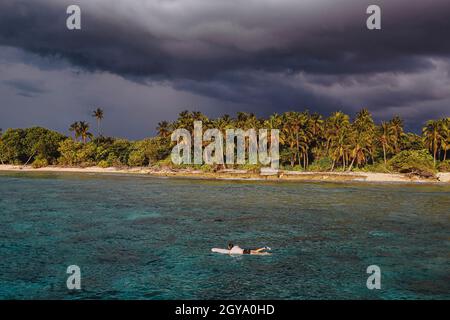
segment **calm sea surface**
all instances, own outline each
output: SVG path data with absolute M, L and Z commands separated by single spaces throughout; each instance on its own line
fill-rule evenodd
M 181 180 L 130 176 L 101 175 L 0 173 L 0 299 L 313 299 L 450 299 L 450 187 L 441 185 L 390 185 L 311 183 L 273 183 Z M 273 256 L 230 256 L 210 253 L 211 247 L 225 247 L 229 240 L 243 247 L 271 246 Z M 81 292 L 69 291 L 66 286 L 68 265 L 78 265 L 81 269 Z M 381 268 L 381 290 L 368 291 L 366 268 L 374 264 Z

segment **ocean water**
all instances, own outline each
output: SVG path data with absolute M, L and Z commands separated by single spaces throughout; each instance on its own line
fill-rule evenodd
M 428 185 L 240 182 L 169 179 L 118 175 L 0 173 L 0 299 L 450 299 L 450 186 Z M 271 246 L 273 256 L 231 256 L 210 253 L 212 247 L 225 247 L 228 241 L 246 247 Z M 81 291 L 69 291 L 66 286 L 68 265 L 78 265 L 81 269 Z M 378 265 L 381 270 L 381 290 L 367 290 L 368 265 Z

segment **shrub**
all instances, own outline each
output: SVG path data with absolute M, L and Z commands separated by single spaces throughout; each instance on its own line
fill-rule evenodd
M 261 165 L 259 164 L 245 164 L 240 166 L 240 169 L 245 170 L 252 173 L 260 173 L 261 169 Z
M 141 167 L 147 164 L 146 158 L 144 153 L 138 150 L 134 150 L 130 152 L 128 160 L 128 165 L 132 167 Z
M 214 171 L 214 167 L 211 165 L 207 164 L 203 164 L 200 168 L 201 171 L 206 172 L 212 172 Z
M 394 171 L 402 173 L 408 173 L 418 175 L 424 177 L 433 177 L 435 173 L 435 170 L 433 162 L 433 158 L 427 150 L 406 150 L 400 152 L 391 159 L 388 164 L 391 166 Z
M 308 169 L 311 171 L 319 171 L 317 172 L 327 171 L 331 170 L 332 164 L 332 159 L 328 157 L 324 157 L 314 161 L 309 167 Z
M 170 156 L 165 159 L 157 161 L 153 166 L 157 168 L 173 168 L 175 166 L 172 161 L 172 160 Z
M 437 169 L 441 172 L 450 172 L 450 160 L 446 160 L 441 162 L 440 162 L 437 167 Z
M 77 155 L 77 153 L 81 150 L 82 146 L 81 143 L 73 141 L 72 139 L 66 139 L 60 143 L 58 150 L 59 151 L 61 155 L 58 161 L 61 165 L 66 165 L 73 166 L 78 164 Z
M 43 158 L 38 158 L 32 163 L 32 167 L 38 169 L 36 168 L 40 168 L 48 166 L 48 162 L 47 159 Z
M 106 168 L 110 167 L 110 164 L 105 160 L 101 160 L 97 165 L 97 166 L 102 168 Z

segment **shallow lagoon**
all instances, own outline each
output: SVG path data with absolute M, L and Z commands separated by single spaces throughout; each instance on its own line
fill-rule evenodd
M 40 173 L 0 173 L 0 299 L 33 299 L 266 299 L 450 299 L 450 185 L 361 184 L 211 181 L 153 178 L 136 176 Z M 269 257 L 244 256 L 234 257 L 209 253 L 212 247 L 224 247 L 230 239 L 243 247 L 270 246 L 274 254 Z M 80 266 L 82 274 L 82 292 L 69 291 L 66 287 L 66 267 L 73 264 Z M 366 288 L 366 267 L 373 264 L 380 266 L 382 273 L 382 289 L 371 291 Z

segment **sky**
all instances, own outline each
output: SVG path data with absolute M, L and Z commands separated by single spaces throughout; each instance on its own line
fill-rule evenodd
M 43 126 L 68 134 L 67 128 L 74 121 L 89 121 L 95 131 L 95 121 L 90 115 L 97 106 L 104 110 L 103 131 L 106 135 L 138 139 L 154 135 L 158 121 L 175 119 L 182 110 L 201 111 L 211 117 L 243 111 L 252 112 L 261 117 L 290 110 L 319 112 L 327 116 L 334 111 L 341 110 L 353 116 L 362 107 L 368 108 L 377 121 L 388 120 L 395 115 L 402 116 L 408 130 L 418 132 L 426 120 L 450 115 L 450 0 L 423 1 L 417 0 L 113 0 L 0 0 L 0 128 Z M 366 26 L 366 9 L 371 3 L 381 7 L 381 30 L 368 30 Z M 81 30 L 68 30 L 66 26 L 66 8 L 73 3 L 81 8 Z

